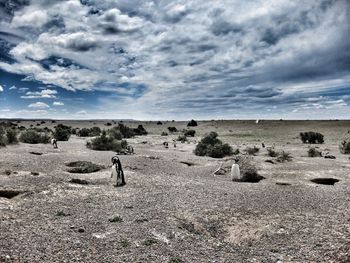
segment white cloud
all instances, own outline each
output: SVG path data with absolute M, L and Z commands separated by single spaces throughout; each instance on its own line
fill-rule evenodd
M 38 102 L 30 104 L 29 103 L 28 107 L 33 108 L 49 108 L 49 105 L 45 103 L 41 102 Z
M 44 24 L 48 22 L 49 17 L 45 10 L 40 8 L 39 6 L 29 6 L 20 11 L 16 12 L 11 24 L 12 24 L 13 27 L 29 27 L 27 26 L 34 27 L 40 27 L 44 25 Z
M 23 99 L 31 99 L 44 98 L 51 99 L 56 98 L 57 91 L 56 90 L 44 89 L 46 90 L 42 90 L 39 92 L 28 92 L 24 95 L 20 97 Z
M 64 103 L 59 101 L 55 101 L 57 102 L 53 102 L 53 106 L 64 106 Z
M 10 87 L 9 90 L 16 90 L 17 88 L 17 87 L 13 85 L 13 86 Z
M 3 92 L 4 90 L 4 89 L 0 84 L 0 92 Z

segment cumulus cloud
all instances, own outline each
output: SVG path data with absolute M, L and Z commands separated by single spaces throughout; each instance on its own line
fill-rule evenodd
M 45 89 L 40 91 L 34 92 L 26 92 L 26 94 L 20 97 L 23 99 L 29 99 L 46 98 L 51 99 L 56 98 L 57 91 L 55 90 Z
M 102 91 L 119 95 L 118 99 L 134 109 L 135 117 L 146 118 L 161 114 L 166 118 L 176 115 L 187 118 L 188 109 L 196 116 L 231 117 L 238 114 L 237 109 L 244 109 L 246 115 L 270 111 L 272 104 L 287 113 L 297 109 L 319 106 L 309 105 L 308 98 L 323 95 L 322 109 L 327 110 L 332 101 L 344 100 L 342 107 L 347 107 L 349 100 L 340 96 L 350 95 L 346 90 L 350 85 L 350 40 L 346 37 L 350 32 L 350 5 L 347 0 L 273 1 L 254 0 L 250 1 L 230 0 L 204 2 L 199 0 L 186 1 L 182 0 L 166 1 L 139 0 L 131 1 L 97 0 L 63 1 L 33 0 L 17 7 L 11 12 L 6 12 L 8 19 L 3 19 L 0 29 L 20 37 L 10 41 L 9 37 L 0 35 L 8 45 L 5 59 L 0 61 L 0 69 L 69 90 Z M 102 106 L 114 110 L 115 97 L 100 99 Z M 36 93 L 23 95 L 38 98 L 43 94 Z M 131 113 L 121 105 L 116 111 Z M 336 89 L 338 93 L 329 92 Z
M 9 90 L 16 90 L 17 88 L 17 87 L 13 85 L 13 86 L 10 87 Z
M 31 108 L 38 108 L 40 109 L 45 108 L 49 108 L 49 105 L 45 103 L 41 102 L 34 102 L 36 103 L 29 104 L 28 107 Z
M 59 101 L 55 101 L 54 103 L 53 101 L 53 106 L 64 106 L 64 103 Z
M 0 84 L 0 92 L 3 92 L 4 90 L 4 89 Z

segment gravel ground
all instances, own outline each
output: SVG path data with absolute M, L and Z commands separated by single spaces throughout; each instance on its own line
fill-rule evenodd
M 190 142 L 165 149 L 162 144 L 165 140 L 169 142 L 178 135 L 163 137 L 159 134 L 169 126 L 185 127 L 185 123 L 169 123 L 159 127 L 153 123 L 143 123 L 150 135 L 127 140 L 135 148 L 136 155 L 120 156 L 127 182 L 126 187 L 114 188 L 109 168 L 90 174 L 69 174 L 66 163 L 74 161 L 89 161 L 109 167 L 113 153 L 88 150 L 85 146 L 87 139 L 72 136 L 69 142 L 59 142 L 59 149 L 54 149 L 49 145 L 37 145 L 21 144 L 0 149 L 0 193 L 6 190 L 18 191 L 18 195 L 10 199 L 0 197 L 0 262 L 237 262 L 350 262 L 350 165 L 349 156 L 340 154 L 338 148 L 339 137 L 350 128 L 349 122 L 272 122 L 256 125 L 251 122 L 214 122 L 200 123 L 196 129 L 199 136 L 210 130 L 217 130 L 223 140 L 240 149 L 254 145 L 260 146 L 262 141 L 267 145 L 275 144 L 276 148 L 290 152 L 293 157 L 292 162 L 278 163 L 263 149 L 252 160 L 266 179 L 256 183 L 243 183 L 231 182 L 228 174 L 215 176 L 213 172 L 221 165 L 230 166 L 233 161 L 195 156 L 192 152 L 199 137 L 192 138 Z M 337 159 L 307 158 L 308 145 L 303 145 L 297 137 L 299 132 L 314 129 L 325 134 L 326 142 L 318 149 L 335 155 Z M 333 185 L 323 185 L 312 183 L 311 178 L 331 177 L 341 181 Z M 86 180 L 89 184 L 83 185 L 68 182 L 73 178 Z M 92 123 L 75 122 L 76 126 L 87 127 L 96 125 Z M 29 152 L 39 152 L 43 155 L 34 155 Z M 276 163 L 268 163 L 264 161 L 272 160 Z

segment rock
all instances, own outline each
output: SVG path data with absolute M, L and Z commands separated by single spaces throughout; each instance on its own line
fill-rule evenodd
M 80 228 L 79 227 L 78 232 L 81 233 L 85 232 L 85 229 L 84 228 Z
M 31 172 L 31 175 L 36 176 L 40 175 L 39 174 L 38 172 Z

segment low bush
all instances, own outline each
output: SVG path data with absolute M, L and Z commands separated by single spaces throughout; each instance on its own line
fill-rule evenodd
M 186 130 L 184 133 L 184 135 L 190 137 L 194 137 L 196 132 L 195 130 Z
M 192 119 L 187 125 L 189 127 L 193 127 L 198 126 L 197 122 L 196 121 Z
M 22 132 L 21 133 L 19 137 L 19 140 L 24 143 L 34 144 L 43 143 L 49 143 L 50 139 L 50 135 L 49 137 L 48 133 L 42 132 L 38 132 L 33 129 L 29 129 Z
M 148 134 L 144 127 L 141 125 L 137 125 L 139 126 L 135 129 L 133 129 L 135 135 L 146 135 Z
M 78 136 L 83 137 L 92 137 L 99 136 L 101 133 L 101 129 L 98 127 L 91 127 L 93 128 L 88 129 L 90 128 L 83 128 L 78 131 Z
M 117 127 L 117 128 L 120 132 L 122 134 L 123 138 L 130 138 L 134 136 L 135 134 L 133 129 L 121 123 L 119 123 Z
M 237 149 L 233 151 L 233 155 L 237 155 L 240 154 L 240 151 L 237 147 Z
M 158 120 L 157 125 L 162 125 L 163 124 L 160 120 L 159 122 Z
M 292 159 L 292 157 L 290 153 L 283 151 L 282 151 L 278 154 L 277 161 L 280 162 L 291 161 Z
M 115 139 L 112 137 L 107 135 L 105 131 L 103 131 L 101 135 L 93 139 L 89 142 L 87 142 L 87 147 L 94 150 L 105 151 L 113 151 L 118 153 L 126 149 L 127 147 L 127 141 L 125 140 L 119 140 Z
M 2 147 L 6 146 L 5 137 L 5 130 L 1 125 L 0 128 L 0 147 Z
M 91 128 L 90 127 L 90 131 L 89 133 L 91 137 L 98 136 L 100 135 L 102 131 L 101 130 L 99 127 L 95 126 Z
M 54 138 L 58 140 L 59 141 L 68 141 L 70 137 L 72 132 L 71 133 L 71 128 L 72 127 L 61 124 L 59 124 L 55 127 L 55 131 L 53 133 Z
M 276 151 L 272 148 L 268 148 L 267 150 L 268 154 L 268 156 L 273 157 L 277 157 L 278 156 L 278 152 Z
M 308 152 L 308 157 L 322 157 L 322 152 L 321 152 L 317 150 L 313 147 L 309 149 Z
M 227 144 L 223 144 L 222 141 L 217 138 L 218 134 L 215 132 L 211 132 L 203 138 L 197 145 L 194 151 L 195 155 L 202 156 L 209 156 L 215 158 L 221 158 L 225 156 L 229 156 L 233 154 L 232 147 Z
M 249 154 L 250 155 L 256 155 L 260 150 L 261 149 L 255 146 L 253 147 L 249 147 L 245 149 L 245 152 Z
M 83 128 L 78 131 L 78 136 L 83 137 L 89 137 L 89 129 L 87 128 Z
M 169 132 L 177 132 L 178 131 L 176 127 L 168 127 Z
M 344 154 L 350 154 L 350 139 L 347 139 L 343 140 L 339 146 L 340 150 L 341 153 Z
M 108 130 L 108 135 L 112 138 L 117 140 L 121 140 L 123 139 L 123 135 L 122 134 L 118 128 L 119 127 L 113 127 L 112 129 Z
M 168 133 L 163 131 L 161 134 L 161 136 L 168 136 Z
M 184 143 L 188 141 L 187 137 L 184 135 L 179 135 L 177 139 L 177 141 L 181 141 L 179 142 Z
M 10 144 L 14 144 L 18 143 L 17 133 L 16 130 L 11 129 L 7 129 L 6 132 L 7 143 Z
M 305 143 L 316 144 L 316 143 L 320 144 L 324 143 L 324 137 L 321 133 L 315 132 L 309 131 L 311 132 L 302 132 L 300 133 L 300 137 L 303 143 Z

